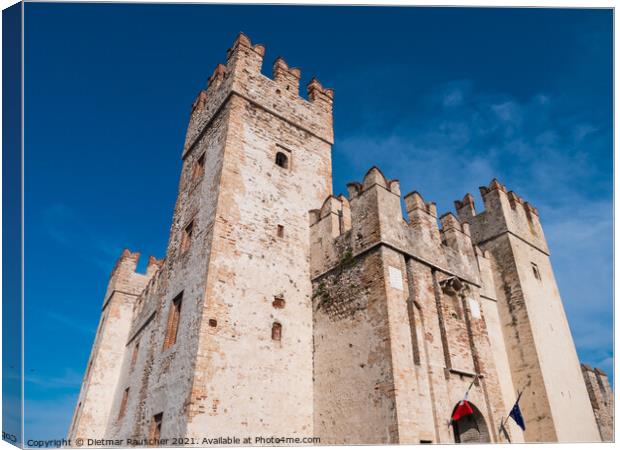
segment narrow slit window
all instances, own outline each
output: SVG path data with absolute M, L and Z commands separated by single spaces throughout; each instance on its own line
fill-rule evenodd
M 272 325 L 271 336 L 272 340 L 277 341 L 281 341 L 282 335 L 282 326 L 279 322 L 274 322 Z
M 282 225 L 277 225 L 277 237 L 279 238 L 283 238 L 284 236 L 284 226 Z
M 455 295 L 450 295 L 450 298 L 452 309 L 451 315 L 456 319 L 460 320 L 463 318 L 461 310 L 460 299 Z
M 181 243 L 181 254 L 186 253 L 189 248 L 190 248 L 193 235 L 194 227 L 194 222 L 193 220 L 184 228 Z
M 181 293 L 173 300 L 169 310 L 166 333 L 164 340 L 164 350 L 168 349 L 176 343 L 180 319 L 181 308 L 182 302 L 182 298 L 183 294 Z
M 125 414 L 128 401 L 130 388 L 126 388 L 123 393 L 123 395 L 120 406 L 118 416 L 118 420 L 121 420 L 124 416 Z
M 136 342 L 133 348 L 131 363 L 130 369 L 132 372 L 134 368 L 137 360 L 139 349 L 139 342 Z
M 541 277 L 540 272 L 538 267 L 535 263 L 531 263 L 534 276 L 536 279 L 541 280 Z
M 277 152 L 275 160 L 276 165 L 285 169 L 289 169 L 289 158 L 285 153 L 280 151 L 281 152 Z
M 160 413 L 153 416 L 151 424 L 149 436 L 150 440 L 159 440 L 161 437 L 161 433 L 163 417 L 163 413 Z M 159 444 L 155 443 L 153 444 L 156 446 Z

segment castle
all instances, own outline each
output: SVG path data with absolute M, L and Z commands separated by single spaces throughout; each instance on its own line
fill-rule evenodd
M 135 443 L 204 444 L 203 438 L 251 437 L 251 443 L 338 444 L 600 441 L 613 439 L 613 395 L 604 372 L 580 365 L 551 267 L 548 248 L 536 208 L 495 180 L 480 189 L 485 211 L 477 211 L 470 193 L 456 203 L 456 212 L 438 216 L 435 205 L 414 191 L 402 197 L 398 180 L 388 180 L 378 168 L 371 168 L 361 182 L 348 184 L 348 196 L 332 196 L 333 92 L 314 79 L 308 84 L 307 100 L 299 96 L 300 71 L 279 58 L 274 63 L 272 80 L 261 73 L 265 49 L 241 33 L 228 52 L 226 65 L 219 64 L 193 105 L 182 156 L 183 165 L 166 256 L 162 261 L 151 257 L 145 274 L 135 273 L 139 254 L 125 250 L 114 267 L 104 299 L 99 326 L 69 432 L 69 439 L 135 439 Z M 449 418 L 468 388 L 473 414 L 451 423 Z M 507 415 L 521 390 L 520 406 L 527 428 L 523 431 Z M 275 437 L 284 441 L 259 441 Z

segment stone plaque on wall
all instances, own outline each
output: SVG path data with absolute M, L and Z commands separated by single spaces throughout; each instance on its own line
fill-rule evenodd
M 403 291 L 403 287 L 402 274 L 401 270 L 391 266 L 389 266 L 389 274 L 390 286 L 393 288 Z

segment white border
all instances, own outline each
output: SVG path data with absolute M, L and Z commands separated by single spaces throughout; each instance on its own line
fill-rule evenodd
M 145 1 L 87 1 L 65 0 L 61 1 L 29 0 L 29 2 L 66 3 L 164 3 L 195 4 L 300 5 L 346 5 L 369 6 L 429 6 L 448 7 L 453 6 L 468 7 L 489 7 L 580 8 L 615 8 L 616 1 L 583 1 L 574 0 L 554 1 L 550 0 L 532 1 L 512 1 L 508 3 L 486 0 L 479 0 L 474 3 L 464 0 L 454 0 L 448 1 L 436 0 L 432 1 L 426 0 L 409 1 L 403 0 L 392 0 L 387 2 L 343 0 L 339 1 L 314 1 L 294 2 L 282 0 L 226 1 L 157 0 Z M 615 281 L 618 276 L 618 268 L 615 261 L 619 245 L 615 237 L 619 226 L 615 220 L 615 214 L 618 204 L 618 182 L 615 176 L 620 164 L 615 156 L 615 150 L 618 146 L 619 138 L 615 132 L 618 128 L 618 118 L 615 112 L 618 96 L 616 88 L 618 76 L 615 70 L 616 53 L 618 48 L 619 40 L 615 32 L 617 17 L 614 10 L 614 149 L 614 356 L 615 354 L 615 322 L 617 311 L 615 307 L 616 287 Z M 22 109 L 21 113 L 22 137 L 22 181 L 22 240 L 21 244 L 22 252 L 22 312 L 24 307 L 24 202 L 24 79 L 25 56 L 24 51 L 24 5 L 22 2 Z M 558 448 L 575 448 L 584 447 L 590 444 L 548 444 Z M 22 443 L 24 435 L 24 381 L 22 377 Z M 24 371 L 24 318 L 22 314 L 22 375 Z M 0 5 L 3 10 L 17 3 L 13 0 L 0 0 Z M 0 450 L 16 448 L 5 442 L 0 440 Z M 491 444 L 493 449 L 502 449 L 507 447 L 511 444 Z M 618 362 L 614 357 L 614 372 L 618 375 Z M 419 448 L 418 446 L 400 445 L 397 448 Z M 598 444 L 597 447 L 611 447 L 615 445 L 611 444 Z M 484 445 L 473 445 L 469 448 L 489 448 Z M 0 53 L 2 48 L 1 25 L 0 20 Z M 620 426 L 616 423 L 615 431 L 617 437 Z M 353 449 L 353 446 L 341 446 L 337 448 Z M 0 252 L 2 248 L 2 239 L 0 235 Z M 0 183 L 0 204 L 1 200 L 2 187 Z M 282 447 L 295 450 L 299 447 Z M 1 178 L 2 161 L 0 161 L 0 176 Z M 442 447 L 449 444 L 434 444 Z M 0 275 L 0 289 L 3 282 Z M 3 339 L 0 333 L 0 346 Z M 3 365 L 0 359 L 0 372 Z M 518 444 L 530 446 L 537 444 Z M 2 266 L 2 261 L 0 261 L 0 274 Z M 0 315 L 3 309 L 0 303 Z M 2 217 L 2 211 L 0 211 L 0 222 Z M 3 133 L 0 129 L 0 140 Z M 0 390 L 0 406 L 2 397 Z M 238 448 L 236 447 L 221 447 L 225 448 Z M 614 415 L 617 416 L 617 408 Z M 327 448 L 323 446 L 315 448 Z

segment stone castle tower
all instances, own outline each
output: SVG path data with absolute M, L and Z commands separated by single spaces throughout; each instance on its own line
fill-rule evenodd
M 599 400 L 595 414 L 575 350 L 549 260 L 549 253 L 536 209 L 496 181 L 481 189 L 486 211 L 476 213 L 471 195 L 456 203 L 458 218 L 450 213 L 441 216 L 439 229 L 436 208 L 415 191 L 403 197 L 408 221 L 403 216 L 399 184 L 372 167 L 361 183 L 350 183 L 348 197 L 332 195 L 331 157 L 333 92 L 314 79 L 308 85 L 308 100 L 299 96 L 300 71 L 277 58 L 271 80 L 261 73 L 265 49 L 241 33 L 228 52 L 226 65 L 219 64 L 193 105 L 182 157 L 183 165 L 165 260 L 150 259 L 146 274 L 135 273 L 139 253 L 123 252 L 112 272 L 95 340 L 68 438 L 149 439 L 243 437 L 285 437 L 298 444 L 317 436 L 321 443 L 505 442 L 594 441 L 611 438 L 612 414 Z M 498 429 L 522 388 L 521 407 L 528 427 L 524 433 L 509 420 L 506 434 Z M 473 380 L 469 396 L 475 413 L 450 425 L 450 414 Z M 605 377 L 606 396 L 612 395 Z

